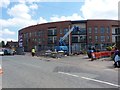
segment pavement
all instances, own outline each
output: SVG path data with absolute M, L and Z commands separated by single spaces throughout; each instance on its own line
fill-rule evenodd
M 61 58 L 57 58 L 43 57 L 39 57 L 35 56 L 35 58 L 39 58 L 39 60 L 52 61 L 57 61 L 62 62 L 66 63 L 64 62 L 68 63 L 67 62 L 78 65 L 81 63 L 84 64 L 82 63 L 95 67 L 96 67 L 100 68 L 98 67 L 110 69 L 115 69 L 113 65 L 114 63 L 111 59 L 110 57 L 102 58 L 91 61 L 91 58 L 87 58 L 89 57 L 86 55 L 76 55 L 74 56 L 65 56 Z

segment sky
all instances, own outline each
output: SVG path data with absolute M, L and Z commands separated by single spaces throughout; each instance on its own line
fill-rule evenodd
M 77 20 L 96 19 L 107 19 L 118 20 L 118 3 L 120 0 L 4 0 L 0 1 L 0 26 L 1 24 L 0 31 L 0 41 L 17 41 L 18 39 L 18 31 L 23 28 L 33 25 L 50 22 L 62 21 L 69 20 Z

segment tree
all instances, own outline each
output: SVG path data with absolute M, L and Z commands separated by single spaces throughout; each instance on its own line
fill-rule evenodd
M 3 41 L 0 42 L 0 47 L 5 47 L 5 42 Z

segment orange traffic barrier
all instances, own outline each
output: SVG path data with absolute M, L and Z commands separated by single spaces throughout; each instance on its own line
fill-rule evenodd
M 101 53 L 99 52 L 95 52 L 95 55 L 96 59 L 102 58 L 101 57 Z
M 98 58 L 106 57 L 110 57 L 111 56 L 113 52 L 109 51 L 104 51 L 100 52 L 94 52 L 91 54 L 92 56 L 91 60 L 100 59 Z

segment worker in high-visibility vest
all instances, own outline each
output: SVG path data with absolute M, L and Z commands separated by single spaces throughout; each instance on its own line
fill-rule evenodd
M 32 52 L 32 56 L 36 55 L 35 54 L 35 49 L 33 48 L 31 52 Z

